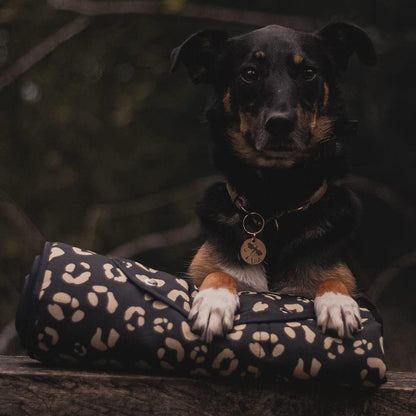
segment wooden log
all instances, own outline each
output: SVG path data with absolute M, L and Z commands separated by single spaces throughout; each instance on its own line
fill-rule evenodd
M 164 415 L 177 416 L 249 415 L 254 416 L 282 415 L 333 416 L 378 415 L 376 416 L 416 415 L 416 373 L 394 372 L 389 373 L 387 383 L 378 389 L 364 391 L 324 385 L 303 386 L 274 383 L 262 380 L 252 381 L 235 381 L 219 379 L 171 377 L 61 369 L 46 367 L 31 359 L 24 357 L 0 356 L 0 415 L 16 416 L 25 415 L 37 415 L 48 416 L 75 415 L 79 416 L 100 415 L 128 416 L 133 415 L 160 416 Z

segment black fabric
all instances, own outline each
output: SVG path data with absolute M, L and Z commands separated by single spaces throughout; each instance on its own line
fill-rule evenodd
M 132 260 L 114 259 L 61 243 L 47 243 L 41 256 L 36 257 L 31 273 L 27 276 L 16 319 L 18 332 L 30 356 L 43 362 L 56 363 L 72 363 L 78 366 L 95 366 L 103 368 L 121 368 L 132 370 L 168 371 L 177 374 L 229 376 L 233 377 L 266 376 L 289 380 L 324 380 L 357 385 L 375 386 L 385 381 L 385 364 L 381 323 L 375 319 L 368 299 L 360 301 L 363 329 L 352 339 L 343 340 L 321 333 L 316 326 L 313 301 L 305 298 L 274 293 L 240 292 L 240 309 L 235 318 L 234 328 L 225 339 L 217 338 L 210 344 L 204 344 L 191 330 L 187 317 L 193 297 L 198 292 L 191 280 L 177 277 L 144 266 Z

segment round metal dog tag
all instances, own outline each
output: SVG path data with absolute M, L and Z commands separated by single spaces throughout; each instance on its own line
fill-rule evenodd
M 243 242 L 240 249 L 240 253 L 243 260 L 247 263 L 251 265 L 256 265 L 262 263 L 266 256 L 266 248 L 263 242 L 259 239 L 249 238 Z

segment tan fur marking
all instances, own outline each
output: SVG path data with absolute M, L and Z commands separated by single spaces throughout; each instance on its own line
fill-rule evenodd
M 228 289 L 231 293 L 235 294 L 237 293 L 236 284 L 234 278 L 227 274 L 222 272 L 214 272 L 207 275 L 200 287 L 200 290 L 212 288 L 218 289 L 223 288 Z
M 323 105 L 325 108 L 328 104 L 329 100 L 329 87 L 327 83 L 325 81 L 324 84 L 324 96 Z
M 322 271 L 321 276 L 322 281 L 319 285 L 315 296 L 319 296 L 326 292 L 330 292 L 339 293 L 350 296 L 354 295 L 356 285 L 355 284 L 355 280 L 350 269 L 344 263 L 340 263 L 330 268 Z
M 257 58 L 262 59 L 266 58 L 265 57 L 265 55 L 264 51 L 258 50 L 260 51 L 255 52 L 254 56 Z
M 193 279 L 194 283 L 199 287 L 203 281 L 210 273 L 221 270 L 221 260 L 217 253 L 213 249 L 208 243 L 204 243 L 200 248 L 190 264 L 188 271 L 189 276 Z
M 227 113 L 230 113 L 231 111 L 231 100 L 230 89 L 228 88 L 223 98 L 223 102 L 224 108 Z
M 304 112 L 299 106 L 297 111 L 298 117 L 297 129 L 301 135 L 306 135 L 311 134 L 311 146 L 327 138 L 332 129 L 332 125 L 333 121 L 327 116 L 319 115 L 316 109 L 311 112 Z
M 293 58 L 294 59 L 294 63 L 297 65 L 302 63 L 304 59 L 303 57 L 297 54 L 295 54 Z

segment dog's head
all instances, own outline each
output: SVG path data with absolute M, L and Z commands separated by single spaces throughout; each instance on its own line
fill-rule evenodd
M 366 33 L 356 26 L 346 23 L 332 23 L 316 33 L 305 33 L 275 25 L 256 30 L 240 36 L 230 37 L 225 32 L 213 30 L 202 31 L 193 35 L 172 51 L 172 70 L 181 62 L 186 66 L 193 83 L 211 83 L 218 96 L 212 108 L 210 120 L 215 129 L 221 128 L 232 152 L 250 166 L 279 168 L 292 166 L 299 160 L 303 160 L 313 146 L 330 135 L 336 122 L 343 110 L 337 85 L 337 78 L 346 69 L 350 56 L 356 53 L 361 62 L 371 65 L 375 63 L 376 57 L 373 45 Z

